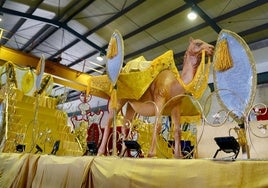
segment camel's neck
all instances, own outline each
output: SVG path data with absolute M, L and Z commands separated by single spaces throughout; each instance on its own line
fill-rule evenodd
M 181 75 L 181 77 L 184 83 L 187 84 L 191 82 L 194 77 L 195 74 L 198 66 L 199 64 L 200 59 L 199 57 L 195 55 L 191 55 L 190 53 L 186 52 L 184 58 L 183 67 Z

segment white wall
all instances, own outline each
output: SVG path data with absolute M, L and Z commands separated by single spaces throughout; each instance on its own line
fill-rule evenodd
M 237 137 L 236 133 L 233 130 L 233 128 L 238 125 L 235 123 L 227 123 L 219 127 L 214 127 L 207 125 L 206 124 L 203 128 L 203 134 L 200 141 L 198 145 L 198 158 L 212 158 L 214 155 L 217 149 L 220 149 L 219 148 L 214 140 L 215 137 L 218 137 L 229 136 L 229 131 L 231 128 L 231 136 Z M 268 148 L 267 146 L 268 142 L 268 134 L 262 134 L 258 128 L 257 127 L 257 123 L 261 123 L 259 122 L 251 122 L 250 125 L 250 132 L 248 128 L 247 133 L 247 141 L 249 146 L 250 156 L 251 159 L 267 159 L 268 157 Z M 220 153 L 217 155 L 217 159 L 218 158 L 226 157 L 232 155 L 232 153 L 228 154 L 223 152 L 218 152 Z M 202 132 L 202 128 L 200 125 L 198 128 L 198 135 L 199 137 Z M 242 152 L 240 148 L 240 152 L 238 156 L 238 159 L 242 159 Z M 267 138 L 263 138 L 257 137 L 258 136 L 266 136 Z M 264 124 L 268 124 L 268 121 L 264 121 L 266 122 L 261 122 Z M 254 134 L 258 135 L 256 136 L 254 135 Z
M 203 127 L 198 125 L 198 138 L 203 134 L 198 145 L 198 158 L 212 158 L 215 153 L 218 148 L 219 148 L 214 140 L 214 136 L 215 137 L 229 136 L 229 130 L 237 126 L 237 123 L 232 122 L 228 122 L 220 127 L 213 127 L 207 124 Z M 268 158 L 268 131 L 267 129 L 264 135 L 257 127 L 258 125 L 263 124 L 268 126 L 268 121 L 256 121 L 254 120 L 250 122 L 250 126 L 247 131 L 248 141 L 250 149 L 251 158 Z M 259 103 L 263 103 L 268 106 L 268 84 L 258 85 L 257 87 L 255 99 L 253 105 Z M 219 109 L 219 105 L 213 105 L 210 111 L 210 115 L 215 114 Z M 222 152 L 217 156 L 221 157 L 226 156 L 231 156 L 223 152 Z M 237 137 L 234 131 L 231 131 L 231 136 Z M 238 158 L 242 158 L 241 150 Z M 216 98 L 213 103 L 216 103 Z M 258 138 L 260 137 L 266 137 L 264 138 Z

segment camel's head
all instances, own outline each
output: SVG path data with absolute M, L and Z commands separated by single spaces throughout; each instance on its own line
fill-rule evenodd
M 214 46 L 211 45 L 199 39 L 195 39 L 191 38 L 190 39 L 189 43 L 190 42 L 189 46 L 187 50 L 187 53 L 189 53 L 189 55 L 194 56 L 201 57 L 202 51 L 203 50 L 205 50 L 207 56 L 212 56 L 214 51 Z

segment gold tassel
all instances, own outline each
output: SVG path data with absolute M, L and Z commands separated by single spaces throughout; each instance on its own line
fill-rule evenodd
M 41 57 L 36 68 L 36 74 L 37 76 L 40 75 L 41 71 L 42 59 Z
M 107 57 L 108 59 L 112 59 L 114 57 L 118 54 L 117 42 L 115 37 L 112 37 L 109 43 L 108 51 L 107 53 Z
M 215 57 L 213 66 L 215 71 L 225 71 L 233 67 L 232 57 L 231 56 L 228 48 L 228 44 L 226 39 L 222 39 L 217 45 L 214 57 Z

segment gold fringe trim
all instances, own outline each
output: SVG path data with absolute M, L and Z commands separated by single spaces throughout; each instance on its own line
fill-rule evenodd
M 42 59 L 41 57 L 36 68 L 36 74 L 37 76 L 40 75 L 41 71 Z
M 118 50 L 116 38 L 114 37 L 112 37 L 109 43 L 108 51 L 107 53 L 107 57 L 108 59 L 112 59 L 114 57 L 118 54 Z
M 233 67 L 233 63 L 232 60 L 228 47 L 228 43 L 226 39 L 224 39 L 217 43 L 215 54 L 214 57 L 215 57 L 213 66 L 215 71 L 225 71 Z

